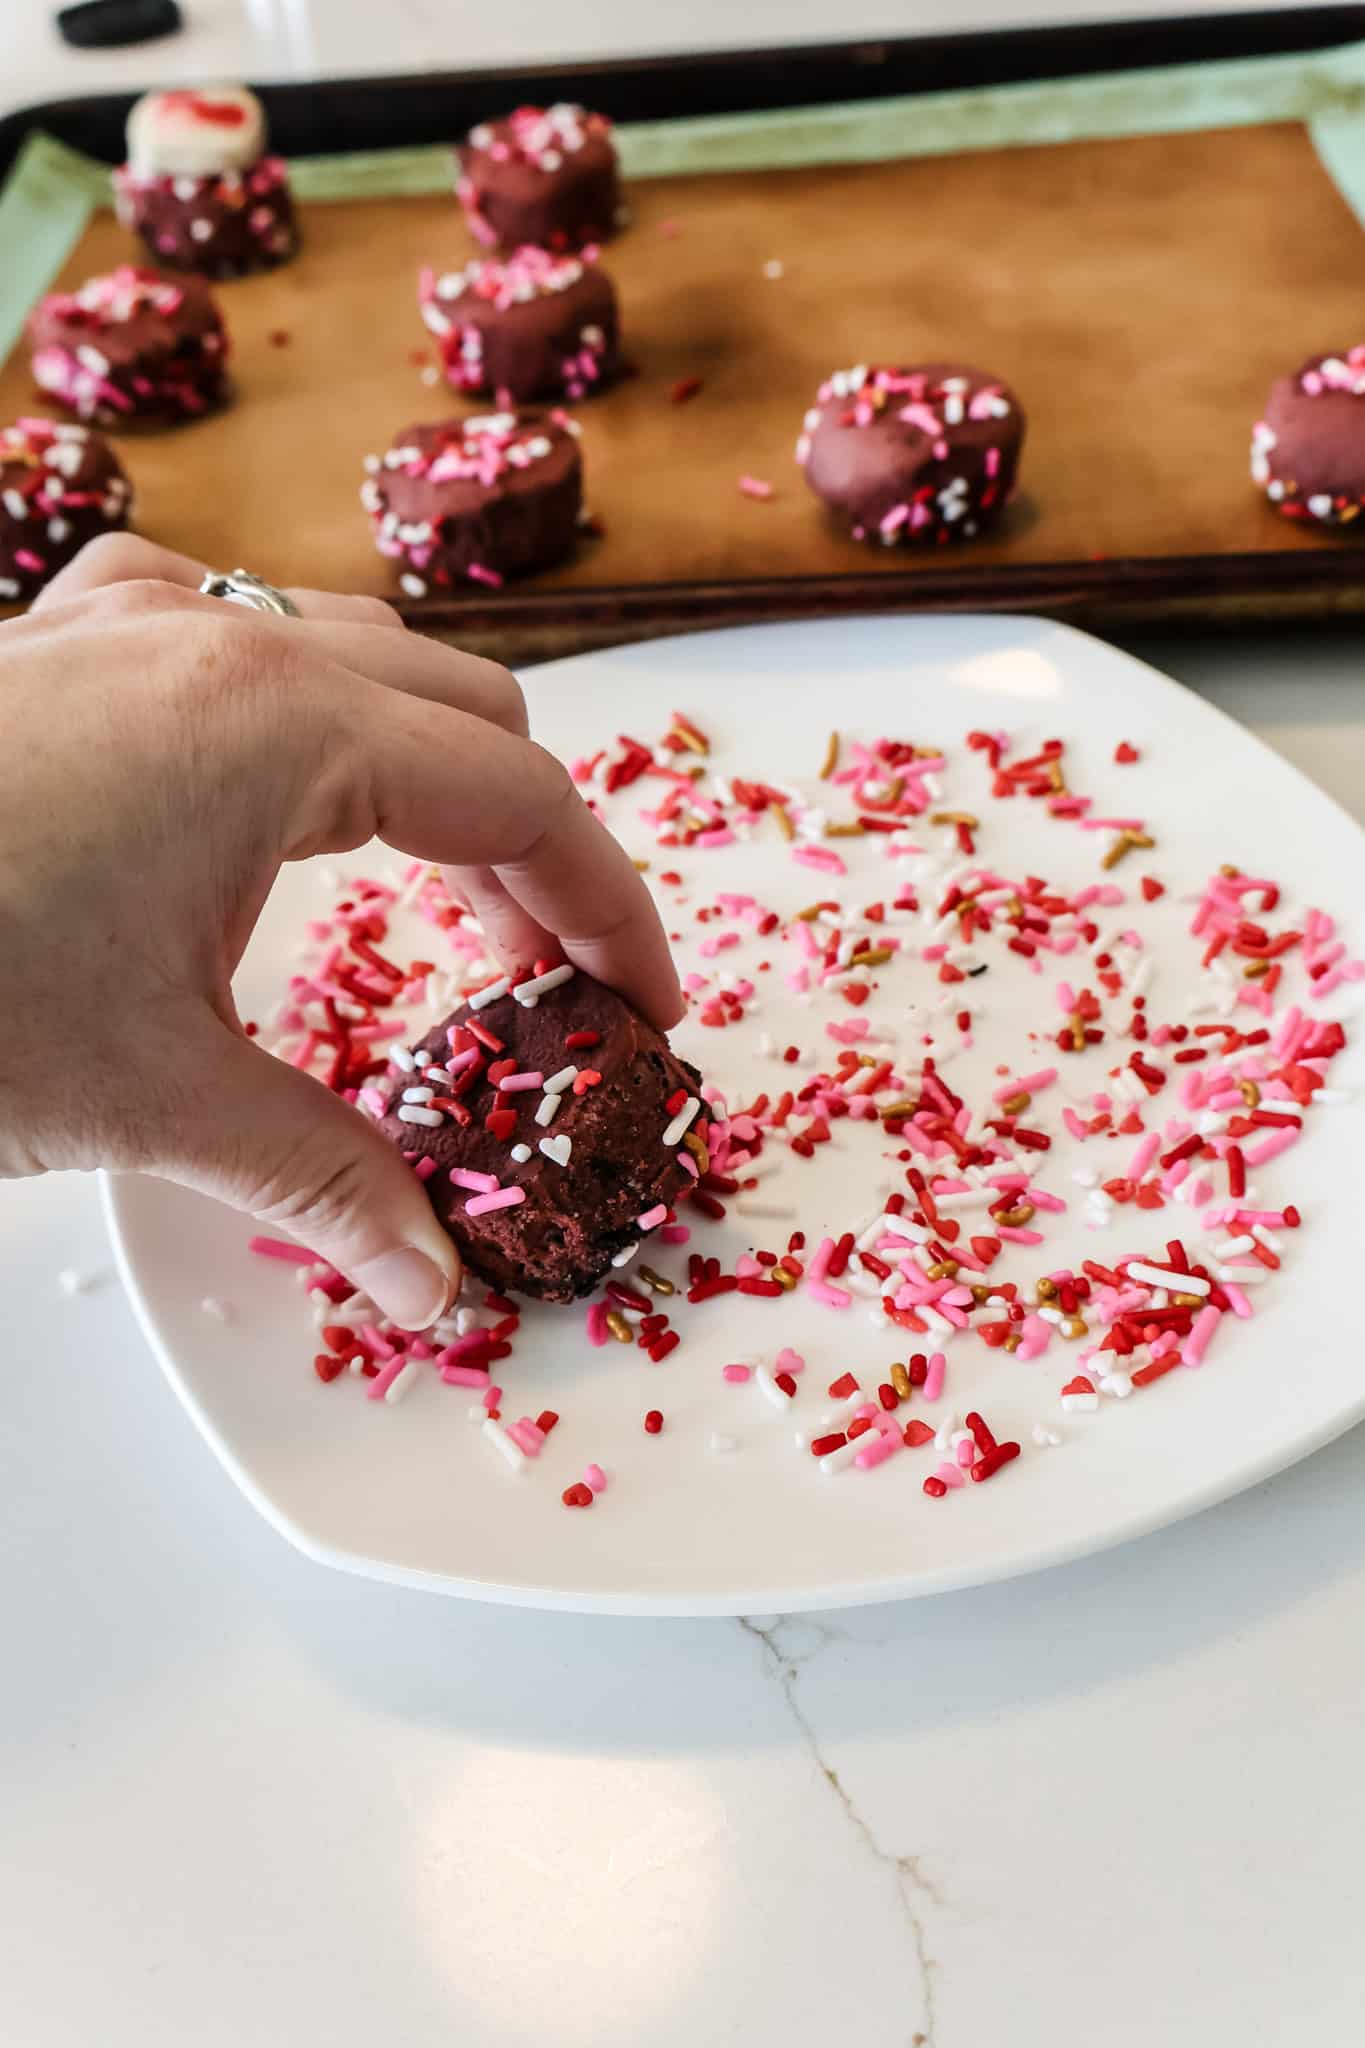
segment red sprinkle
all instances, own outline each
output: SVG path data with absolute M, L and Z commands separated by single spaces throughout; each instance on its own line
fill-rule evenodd
M 594 1494 L 586 1484 L 578 1482 L 565 1489 L 561 1496 L 563 1504 L 570 1507 L 589 1507 L 593 1504 Z
M 669 392 L 670 402 L 676 405 L 684 403 L 696 396 L 704 387 L 704 380 L 699 376 L 685 376 L 676 380 Z
M 661 1411 L 653 1409 L 646 1413 L 644 1420 L 644 1428 L 646 1433 L 657 1434 L 662 1431 L 664 1418 Z
M 1019 1456 L 1021 1447 L 1018 1442 L 1005 1442 L 997 1445 L 977 1460 L 968 1470 L 971 1480 L 980 1482 L 988 1479 L 1003 1466 Z
M 314 1361 L 314 1369 L 318 1378 L 325 1383 L 330 1383 L 346 1369 L 347 1360 L 330 1352 L 316 1354 Z

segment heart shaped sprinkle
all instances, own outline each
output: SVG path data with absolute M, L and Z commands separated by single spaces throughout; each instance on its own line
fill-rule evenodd
M 543 1138 L 539 1142 L 539 1150 L 546 1157 L 561 1167 L 567 1166 L 571 1154 L 572 1140 L 563 1133 Z

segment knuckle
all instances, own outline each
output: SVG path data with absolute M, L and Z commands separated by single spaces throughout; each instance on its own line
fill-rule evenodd
M 157 564 L 163 559 L 161 552 L 155 545 L 134 534 L 118 532 L 99 535 L 87 542 L 81 552 L 82 563 L 111 583 L 154 576 Z
M 337 1244 L 356 1227 L 368 1182 L 364 1163 L 358 1155 L 316 1152 L 306 1141 L 273 1164 L 248 1197 L 248 1208 L 261 1220 L 290 1229 L 302 1238 Z
M 88 607 L 102 615 L 116 618 L 141 617 L 151 612 L 166 610 L 182 603 L 186 594 L 181 587 L 130 569 L 124 576 L 90 592 L 85 601 Z
M 356 623 L 372 625 L 406 632 L 406 627 L 400 615 L 392 605 L 381 599 L 370 596 L 358 596 L 349 601 L 353 609 L 353 616 Z

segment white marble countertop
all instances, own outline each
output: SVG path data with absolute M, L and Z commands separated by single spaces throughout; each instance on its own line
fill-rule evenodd
M 652 1624 L 533 1615 L 397 1591 L 325 1571 L 287 1549 L 218 1470 L 157 1373 L 114 1282 L 89 1181 L 0 1186 L 6 1401 L 0 1444 L 0 1608 L 6 1619 L 0 1710 L 0 1892 L 6 2048 L 375 2048 L 521 2048 L 551 2040 L 565 2048 L 812 2048 L 842 2034 L 864 2048 L 1242 2047 L 1244 2043 L 1359 2039 L 1359 1699 L 1365 1687 L 1365 1433 L 1358 1431 L 1265 1488 L 1144 1542 L 1046 1576 L 964 1595 L 814 1619 Z M 1358 639 L 1146 644 L 1139 649 L 1238 715 L 1365 817 L 1365 691 Z M 57 1285 L 63 1266 L 105 1279 L 72 1300 Z
M 1365 1687 L 1365 1433 L 1358 1431 L 1265 1488 L 1144 1542 L 1036 1580 L 839 1618 L 654 1624 L 526 1614 L 423 1597 L 328 1573 L 287 1549 L 220 1473 L 159 1377 L 114 1283 L 90 1182 L 0 1186 L 6 1401 L 0 1436 L 0 1806 L 5 2048 L 375 2048 L 529 2048 L 809 2048 L 841 2036 L 864 2048 L 1152 2048 L 1360 2039 L 1359 1698 Z M 4 96 L 11 106 L 59 92 L 247 70 L 258 76 L 813 35 L 829 26 L 816 4 L 693 5 L 685 38 L 665 11 L 557 9 L 544 43 L 532 0 L 507 0 L 477 27 L 441 0 L 394 0 L 386 7 L 186 0 L 195 33 L 152 50 L 90 60 L 59 54 L 35 0 L 11 0 Z M 1365 818 L 1365 692 L 1359 640 L 1300 637 L 1142 643 L 1136 650 L 1213 697 Z M 844 31 L 912 25 L 897 0 L 864 0 Z M 97 1279 L 72 1300 L 57 1285 L 64 1266 Z M 912 17 L 930 27 L 952 17 L 951 0 L 935 0 Z

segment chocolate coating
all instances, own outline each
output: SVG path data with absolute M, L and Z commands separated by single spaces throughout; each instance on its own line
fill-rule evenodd
M 475 261 L 461 271 L 440 275 L 424 269 L 418 284 L 423 321 L 438 341 L 447 381 L 458 392 L 496 396 L 501 405 L 547 396 L 580 400 L 609 380 L 617 366 L 618 317 L 615 291 L 606 273 L 575 255 L 553 256 L 543 249 L 523 248 L 506 260 Z
M 127 526 L 132 512 L 132 488 L 112 446 L 99 434 L 81 425 L 25 417 L 0 431 L 0 602 L 16 602 L 32 597 L 95 536 Z
M 620 997 L 579 971 L 526 1008 L 509 993 L 474 1013 L 464 1006 L 428 1033 L 420 1047 L 442 1062 L 451 1054 L 450 1032 L 479 1051 L 478 1079 L 458 1097 L 470 1115 L 465 1126 L 449 1119 L 437 1128 L 402 1121 L 396 1114 L 405 1088 L 422 1079 L 416 1073 L 389 1076 L 392 1104 L 378 1127 L 405 1152 L 434 1158 L 438 1168 L 425 1183 L 436 1214 L 470 1267 L 497 1286 L 555 1302 L 572 1302 L 609 1274 L 613 1257 L 643 1237 L 637 1219 L 661 1203 L 671 1206 L 692 1178 L 678 1162 L 679 1145 L 665 1148 L 661 1137 L 673 1118 L 666 1105 L 679 1091 L 695 1097 L 700 1081 L 695 1069 L 672 1053 L 665 1038 Z M 602 1077 L 579 1096 L 567 1089 L 548 1128 L 535 1121 L 543 1090 L 502 1094 L 486 1080 L 487 1063 L 505 1060 L 550 1079 L 570 1065 Z M 452 1166 L 492 1175 L 501 1186 L 525 1189 L 522 1203 L 470 1217 L 471 1190 L 451 1185 Z M 515 1132 L 499 1137 L 484 1120 L 495 1109 L 516 1112 Z M 471 1018 L 503 1043 L 497 1054 L 460 1031 Z M 569 1158 L 562 1165 L 539 1150 L 542 1140 L 569 1140 Z M 568 1033 L 593 1030 L 600 1038 L 592 1048 L 566 1048 Z M 510 1155 L 517 1142 L 531 1148 L 531 1159 L 518 1163 Z
M 966 366 L 936 363 L 903 369 L 876 367 L 837 373 L 820 388 L 815 406 L 807 413 L 796 453 L 811 489 L 848 522 L 854 538 L 887 545 L 943 541 L 973 535 L 1000 511 L 1013 491 L 1026 421 L 1016 396 L 1000 379 Z
M 458 173 L 456 190 L 472 233 L 484 246 L 510 251 L 529 244 L 562 253 L 607 239 L 623 222 L 617 159 L 609 120 L 575 105 L 561 104 L 549 108 L 521 107 L 502 119 L 476 127 L 457 151 Z
M 226 392 L 227 335 L 217 305 L 205 285 L 195 278 L 165 279 L 154 272 L 123 265 L 114 272 L 88 280 L 76 293 L 49 293 L 31 315 L 28 331 L 35 380 L 44 391 L 82 417 L 108 427 L 147 421 L 171 425 L 204 414 L 222 401 Z
M 471 580 L 496 585 L 507 577 L 551 565 L 572 549 L 581 515 L 582 467 L 574 425 L 563 413 L 528 413 L 449 420 L 409 427 L 383 457 L 368 457 L 361 499 L 372 520 L 378 551 L 406 565 L 401 580 L 404 591 L 415 598 Z
M 1251 476 L 1283 516 L 1337 527 L 1354 525 L 1365 506 L 1365 344 L 1344 353 L 1312 356 L 1290 375 L 1280 377 L 1271 388 L 1263 419 L 1252 429 Z
M 297 252 L 298 232 L 286 166 L 278 157 L 265 157 L 244 171 L 231 170 L 200 176 L 140 175 L 127 164 L 113 173 L 119 218 L 140 236 L 154 260 L 167 268 L 222 280 L 281 265 Z

